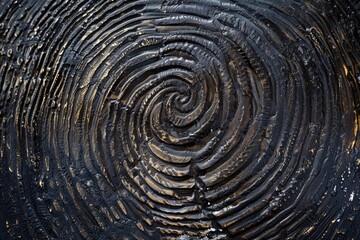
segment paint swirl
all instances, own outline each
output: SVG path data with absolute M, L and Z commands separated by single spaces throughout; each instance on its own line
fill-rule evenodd
M 358 239 L 360 235 L 360 82 L 360 5 L 355 1 L 284 1 L 258 0 L 254 1 L 216 0 L 163 1 L 157 0 L 118 1 L 8 0 L 0 4 L 0 239 L 315 239 Z

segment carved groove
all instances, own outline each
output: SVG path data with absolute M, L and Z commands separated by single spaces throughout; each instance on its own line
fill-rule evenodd
M 360 81 L 359 4 L 346 1 L 275 1 L 266 0 L 246 1 L 163 1 L 151 0 L 123 1 L 97 1 L 30 0 L 26 1 L 3 1 L 0 5 L 0 48 L 0 239 L 11 239 L 171 239 L 359 239 L 360 171 Z

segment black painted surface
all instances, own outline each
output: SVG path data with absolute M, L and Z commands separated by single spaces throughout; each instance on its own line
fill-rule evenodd
M 150 0 L 128 1 L 2 0 L 0 7 L 0 239 L 127 239 L 360 239 L 360 233 L 360 81 L 359 2 L 355 1 L 272 1 L 268 0 L 246 1 L 162 1 Z

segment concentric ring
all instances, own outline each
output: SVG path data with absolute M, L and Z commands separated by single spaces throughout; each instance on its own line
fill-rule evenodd
M 360 236 L 356 227 L 359 223 L 360 109 L 360 54 L 358 6 L 350 1 L 279 1 L 165 1 L 150 0 L 128 1 L 29 1 L 7 1 L 0 6 L 1 61 L 0 134 L 1 238 L 64 239 L 310 239 L 356 238 Z

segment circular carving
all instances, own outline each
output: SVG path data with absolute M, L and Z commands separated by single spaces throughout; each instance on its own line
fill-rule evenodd
M 356 227 L 359 223 L 359 167 L 360 163 L 359 142 L 360 70 L 358 7 L 352 3 L 293 1 L 171 1 L 134 1 L 25 1 L 21 4 L 11 0 L 1 5 L 0 133 L 1 179 L 1 237 L 44 239 L 51 238 L 70 239 L 159 239 L 275 239 L 286 238 L 312 239 L 360 236 Z

